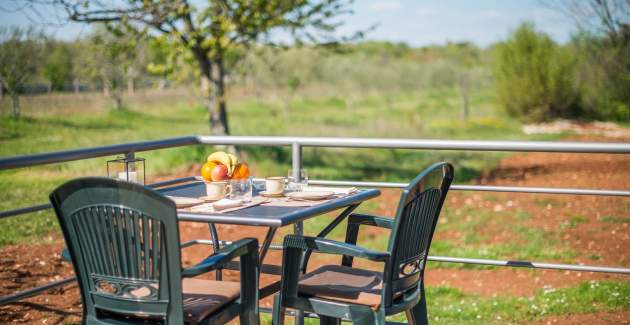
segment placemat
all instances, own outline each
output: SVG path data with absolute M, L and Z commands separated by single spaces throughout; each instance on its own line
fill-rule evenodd
M 205 213 L 220 214 L 239 210 L 259 205 L 265 203 L 270 199 L 260 196 L 252 197 L 252 201 L 244 204 L 237 207 L 219 210 L 215 210 L 213 206 L 214 202 L 210 203 L 206 203 L 182 209 L 178 209 L 178 210 L 186 212 Z

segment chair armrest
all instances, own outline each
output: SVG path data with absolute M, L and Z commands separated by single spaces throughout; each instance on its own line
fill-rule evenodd
M 310 250 L 323 253 L 341 255 L 345 255 L 367 259 L 372 261 L 385 262 L 389 259 L 390 254 L 385 252 L 380 252 L 371 250 L 354 245 L 342 242 L 322 238 L 294 235 L 287 235 L 284 240 L 284 248 L 298 248 L 304 250 Z
M 231 244 L 226 246 L 196 265 L 191 267 L 185 268 L 182 272 L 182 277 L 193 277 L 210 271 L 219 268 L 235 258 L 250 254 L 253 254 L 257 256 L 258 250 L 258 243 L 257 239 L 251 238 L 246 238 L 234 242 Z
M 362 225 L 366 225 L 379 227 L 383 228 L 392 229 L 395 221 L 393 219 L 363 214 L 351 214 L 349 217 L 347 226 L 345 242 L 352 245 L 356 245 L 358 237 L 359 231 L 359 227 Z M 351 267 L 353 263 L 353 256 L 349 255 L 344 255 L 342 259 L 342 265 Z
M 381 217 L 363 214 L 352 214 L 349 216 L 348 223 L 351 224 L 362 225 L 366 225 L 378 227 L 383 228 L 392 229 L 394 224 L 394 220 L 390 218 Z

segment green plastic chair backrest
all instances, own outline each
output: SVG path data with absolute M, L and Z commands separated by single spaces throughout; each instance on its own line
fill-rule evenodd
M 51 193 L 50 198 L 59 220 L 79 283 L 83 301 L 85 319 L 92 323 L 98 323 L 101 317 L 149 316 L 163 319 L 169 324 L 183 324 L 183 312 L 178 224 L 175 204 L 157 192 L 136 184 L 105 178 L 81 178 L 67 182 Z
M 397 210 L 394 224 L 388 245 L 388 250 L 391 254 L 391 259 L 385 274 L 385 295 L 386 303 L 391 302 L 395 296 L 411 289 L 416 289 L 423 275 L 432 238 L 441 209 L 454 175 L 453 166 L 447 163 L 441 162 L 433 165 L 422 172 L 415 178 L 410 183 L 402 192 Z

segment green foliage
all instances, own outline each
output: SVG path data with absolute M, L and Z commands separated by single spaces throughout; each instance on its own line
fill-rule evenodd
M 597 37 L 586 32 L 582 32 L 574 37 L 572 42 L 573 50 L 579 54 L 579 64 L 577 68 L 581 98 L 580 105 L 584 108 L 584 117 L 605 120 L 630 121 L 630 73 L 630 40 L 623 42 L 614 42 L 608 38 Z
M 541 121 L 559 117 L 570 117 L 575 116 L 578 96 L 574 82 L 574 71 L 575 59 L 570 51 L 555 44 L 546 34 L 536 31 L 533 24 L 526 23 L 520 26 L 507 41 L 496 45 L 496 63 L 494 73 L 496 89 L 499 103 L 511 114 L 530 121 Z
M 34 76 L 43 52 L 43 36 L 32 28 L 24 29 L 17 27 L 0 27 L 0 80 L 11 96 L 13 117 L 20 117 L 20 110 L 18 93 L 25 82 Z
M 298 88 L 318 88 L 326 90 L 327 94 L 338 95 L 351 106 L 359 105 L 354 95 L 359 92 L 393 96 L 401 92 L 411 92 L 439 88 L 449 89 L 458 84 L 460 75 L 465 74 L 469 75 L 471 97 L 476 92 L 487 87 L 491 80 L 488 64 L 480 59 L 486 52 L 471 45 L 464 47 L 449 45 L 443 47 L 413 48 L 398 44 L 383 42 L 363 42 L 352 44 L 340 45 L 334 52 L 320 48 L 307 46 L 279 51 L 273 48 L 261 46 L 255 48 L 246 56 L 241 65 L 234 70 L 235 82 L 242 84 L 254 92 L 272 87 L 291 91 L 299 80 Z
M 64 86 L 67 82 L 71 81 L 73 73 L 73 54 L 67 44 L 54 42 L 48 45 L 52 50 L 46 59 L 43 69 L 42 74 L 51 85 L 52 90 L 63 90 Z

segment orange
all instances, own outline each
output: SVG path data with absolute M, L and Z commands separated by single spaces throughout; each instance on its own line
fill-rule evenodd
M 232 177 L 234 179 L 245 179 L 249 177 L 250 175 L 250 171 L 248 165 L 245 163 L 240 163 L 238 164 L 237 164 L 233 172 Z
M 201 175 L 203 179 L 207 181 L 211 181 L 212 179 L 211 174 L 212 170 L 216 165 L 216 163 L 212 162 L 207 162 L 203 164 L 201 168 Z

